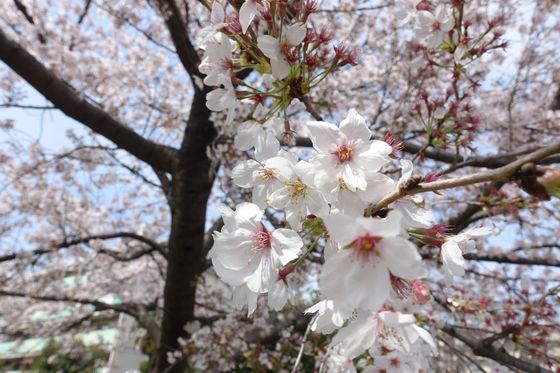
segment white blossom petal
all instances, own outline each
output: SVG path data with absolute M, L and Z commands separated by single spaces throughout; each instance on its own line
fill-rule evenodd
M 289 44 L 293 46 L 297 46 L 302 43 L 305 38 L 307 31 L 306 24 L 299 22 L 294 24 L 293 24 L 286 27 L 286 32 L 285 36 Z
M 289 75 L 291 67 L 289 63 L 282 56 L 279 58 L 271 58 L 270 61 L 272 71 L 272 75 L 277 79 L 279 80 L 283 79 Z
M 338 141 L 341 137 L 341 134 L 338 128 L 332 124 L 325 122 L 316 121 L 312 121 L 307 123 L 307 127 L 309 134 L 311 140 L 314 148 L 318 151 L 322 153 L 331 153 L 336 145 Z
M 242 28 L 243 35 L 247 30 L 254 18 L 257 12 L 257 2 L 254 0 L 246 0 L 241 6 L 239 10 L 239 21 Z
M 281 57 L 280 46 L 279 41 L 275 38 L 269 35 L 262 35 L 258 37 L 257 42 L 258 48 L 262 51 L 264 55 L 270 59 L 277 59 Z
M 365 143 L 369 141 L 371 136 L 371 132 L 368 127 L 364 118 L 354 109 L 350 109 L 346 117 L 340 124 L 340 131 L 345 134 L 347 138 L 352 139 L 360 139 Z
M 448 240 L 443 244 L 441 249 L 442 261 L 444 267 L 450 274 L 458 276 L 463 276 L 465 273 L 464 266 L 465 260 L 463 257 L 462 252 L 457 243 L 452 240 Z
M 293 260 L 296 259 L 301 252 L 301 248 L 303 247 L 303 242 L 300 236 L 294 230 L 281 228 L 276 230 L 272 233 L 271 240 L 271 245 L 283 266 L 284 265 Z
M 409 280 L 423 277 L 427 275 L 427 273 L 422 261 L 421 257 L 418 253 L 415 246 L 411 242 L 404 238 L 398 237 L 389 237 L 383 239 L 380 244 L 381 255 L 385 264 L 394 275 Z

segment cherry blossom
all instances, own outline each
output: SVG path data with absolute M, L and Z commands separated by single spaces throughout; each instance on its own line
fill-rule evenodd
M 199 70 L 206 75 L 203 81 L 206 85 L 215 86 L 219 85 L 224 81 L 230 78 L 233 65 L 232 59 L 233 45 L 229 38 L 222 33 L 218 33 L 216 39 L 209 42 L 206 47 L 205 56 L 199 67 Z
M 435 348 L 435 343 L 429 334 L 423 329 L 414 323 L 417 321 L 413 315 L 385 310 L 378 313 L 373 313 L 359 312 L 357 316 L 346 326 L 340 330 L 333 339 L 332 345 L 340 347 L 349 358 L 353 358 L 361 354 L 365 351 L 371 348 L 378 339 L 382 339 L 385 343 L 399 351 L 406 353 L 410 352 L 411 346 L 420 340 Z
M 352 312 L 350 308 L 341 308 L 334 304 L 333 300 L 323 300 L 305 310 L 305 313 L 315 314 L 311 324 L 311 330 L 326 334 L 330 334 L 335 330 L 343 326 L 344 322 L 351 316 Z
M 220 111 L 227 110 L 228 113 L 226 122 L 230 123 L 233 119 L 234 109 L 238 107 L 239 103 L 238 103 L 236 94 L 232 83 L 229 77 L 221 76 L 217 78 L 219 84 L 224 87 L 215 89 L 208 93 L 207 98 L 206 105 L 210 110 L 219 112 Z
M 556 150 L 544 158 L 534 157 L 557 141 L 552 132 L 558 125 L 558 16 L 555 2 L 459 1 L 396 1 L 394 7 L 368 7 L 356 0 L 341 3 L 295 2 L 195 2 L 186 9 L 176 0 L 116 2 L 24 1 L 0 3 L 3 25 L 0 34 L 0 51 L 0 98 L 2 138 L 0 208 L 3 336 L 52 333 L 67 326 L 56 318 L 38 322 L 30 316 L 39 309 L 54 315 L 72 304 L 74 326 L 102 308 L 134 315 L 143 345 L 156 346 L 150 371 L 197 370 L 299 371 L 304 363 L 319 371 L 436 371 L 458 363 L 453 345 L 460 342 L 462 356 L 496 370 L 495 364 L 533 364 L 536 369 L 558 369 L 551 343 L 556 332 L 557 256 L 553 248 L 558 229 Z M 26 135 L 15 110 L 63 113 L 74 119 L 61 146 L 48 143 L 55 130 Z M 505 226 L 508 234 L 475 247 L 473 240 L 488 233 L 488 228 L 468 230 L 475 220 L 484 227 Z M 471 348 L 495 338 L 492 360 Z M 364 219 L 363 212 L 397 192 L 398 196 Z M 433 359 L 435 344 L 428 330 L 439 332 L 441 359 Z M 68 288 L 68 272 L 81 286 Z M 486 182 L 465 183 L 471 174 Z M 307 328 L 301 310 L 306 309 L 311 321 Z M 512 173 L 494 175 L 505 165 Z M 122 303 L 106 303 L 117 295 Z M 526 264 L 545 263 L 536 270 Z M 437 262 L 440 247 L 443 268 Z M 318 338 L 308 331 L 326 333 Z
M 257 142 L 255 152 L 255 159 L 251 159 L 239 163 L 232 171 L 232 176 L 235 183 L 239 186 L 246 188 L 252 188 L 253 202 L 261 208 L 265 208 L 270 201 L 270 198 L 273 193 L 283 188 L 284 184 L 279 179 L 280 175 L 286 175 L 292 173 L 292 161 L 289 155 L 284 153 L 280 153 L 279 143 L 271 132 L 267 132 L 263 135 L 257 137 Z
M 418 37 L 425 38 L 428 48 L 438 48 L 444 40 L 448 32 L 454 28 L 454 19 L 449 15 L 445 5 L 441 4 L 435 9 L 433 14 L 429 11 L 418 11 L 417 16 L 416 30 Z
M 391 287 L 390 274 L 408 279 L 420 278 L 426 274 L 421 258 L 413 244 L 401 236 L 400 222 L 403 216 L 396 212 L 391 212 L 386 219 L 354 218 L 338 214 L 332 214 L 324 219 L 330 236 L 342 244 L 342 250 L 337 252 L 324 263 L 320 279 L 320 288 L 325 297 L 344 306 L 352 305 L 361 309 L 375 311 L 388 299 Z
M 254 120 L 248 120 L 241 123 L 237 126 L 237 131 L 234 140 L 234 144 L 237 149 L 244 151 L 248 150 L 253 147 L 255 147 L 258 142 L 261 141 L 260 137 L 267 136 L 267 131 L 271 132 L 276 136 L 280 135 L 283 128 L 283 124 L 280 118 L 276 116 L 274 116 L 262 124 Z
M 393 13 L 401 26 L 411 24 L 413 24 L 416 19 L 417 10 L 416 7 L 418 1 L 414 0 L 397 0 L 395 3 L 395 7 Z
M 223 7 L 218 1 L 214 1 L 212 5 L 210 21 L 210 25 L 207 26 L 200 30 L 197 35 L 196 40 L 197 46 L 201 49 L 206 49 L 208 42 L 215 38 L 216 34 L 220 28 L 227 26 L 227 23 L 225 23 L 225 12 Z
M 271 283 L 277 274 L 279 268 L 297 257 L 303 245 L 301 238 L 294 231 L 287 229 L 277 229 L 273 231 L 268 231 L 261 222 L 263 213 L 258 206 L 250 203 L 239 204 L 235 212 L 226 207 L 222 207 L 222 215 L 225 224 L 221 231 L 216 233 L 214 239 L 214 244 L 209 254 L 215 270 L 223 281 L 233 286 L 239 286 L 245 283 L 250 291 L 257 293 L 264 293 L 268 291 Z
M 327 210 L 327 204 L 320 192 L 314 188 L 314 181 L 313 166 L 308 162 L 300 160 L 297 164 L 293 165 L 291 169 L 287 168 L 278 169 L 278 179 L 284 186 L 273 192 L 268 198 L 270 206 L 281 210 L 285 210 L 287 220 L 292 228 L 300 231 L 303 220 L 308 214 L 314 214 L 321 215 L 320 210 Z
M 311 122 L 306 125 L 314 147 L 318 153 L 311 161 L 317 169 L 317 184 L 324 185 L 334 180 L 343 185 L 344 188 L 354 192 L 358 190 L 365 191 L 368 184 L 367 176 L 375 177 L 375 173 L 390 160 L 388 156 L 393 150 L 386 142 L 371 139 L 371 133 L 366 124 L 365 119 L 352 109 L 338 127 L 325 122 Z
M 465 272 L 464 267 L 465 260 L 463 257 L 463 250 L 471 250 L 475 248 L 475 242 L 472 238 L 482 237 L 490 234 L 495 231 L 490 228 L 483 227 L 479 228 L 474 228 L 455 236 L 448 237 L 441 247 L 441 252 L 443 267 L 447 280 L 451 282 L 454 276 L 464 276 Z
M 288 53 L 290 48 L 298 46 L 302 43 L 307 33 L 305 24 L 301 23 L 296 23 L 285 27 L 285 32 L 280 40 L 270 35 L 261 35 L 258 39 L 258 46 L 265 56 L 269 58 L 273 76 L 277 79 L 283 79 L 289 75 L 291 66 L 286 57 L 286 53 Z

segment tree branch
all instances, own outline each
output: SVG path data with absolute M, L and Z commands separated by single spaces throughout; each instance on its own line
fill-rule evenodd
M 472 253 L 467 253 L 462 256 L 467 260 L 484 261 L 502 263 L 524 265 L 536 265 L 556 267 L 560 267 L 560 261 L 555 259 L 535 258 L 510 257 L 503 255 L 491 255 Z
M 494 338 L 489 338 L 482 340 L 475 339 L 457 331 L 452 325 L 446 325 L 441 330 L 447 334 L 461 341 L 469 347 L 471 348 L 473 353 L 478 356 L 489 358 L 495 361 L 512 368 L 519 369 L 525 372 L 534 373 L 552 373 L 552 371 L 545 369 L 534 363 L 516 358 L 510 355 L 502 348 L 497 348 L 492 345 Z
M 14 3 L 16 7 L 22 14 L 27 21 L 28 22 L 33 25 L 36 26 L 35 22 L 33 18 L 29 13 L 25 5 L 19 0 L 14 0 Z M 46 39 L 44 35 L 39 31 L 37 31 L 37 36 L 41 44 L 46 44 Z
M 54 106 L 39 106 L 33 105 L 15 104 L 11 104 L 7 103 L 9 104 L 0 104 L 0 108 L 4 108 L 8 109 L 13 108 L 25 109 L 40 110 L 59 110 Z
M 42 248 L 27 252 L 8 254 L 0 257 L 0 263 L 16 259 L 19 256 L 23 254 L 30 254 L 38 256 L 55 252 L 61 249 L 65 249 L 80 244 L 85 244 L 95 240 L 108 240 L 120 238 L 128 238 L 136 240 L 148 245 L 150 249 L 141 251 L 129 257 L 123 257 L 113 251 L 101 249 L 99 251 L 105 254 L 110 255 L 116 259 L 121 258 L 121 260 L 129 261 L 154 251 L 159 252 L 162 256 L 166 257 L 166 253 L 162 246 L 156 242 L 144 236 L 131 232 L 115 232 L 115 233 L 92 235 L 63 241 L 49 248 Z
M 453 218 L 449 219 L 448 224 L 450 225 L 452 234 L 458 234 L 470 224 L 478 219 L 473 218 L 478 212 L 482 210 L 482 204 L 469 204 L 464 210 Z M 483 190 L 480 194 L 478 200 L 480 197 L 489 195 L 493 189 L 498 190 L 502 187 L 504 183 L 493 183 L 483 188 Z
M 0 289 L 0 296 L 6 296 L 31 299 L 39 301 L 56 302 L 64 302 L 75 303 L 93 306 L 97 310 L 112 310 L 118 312 L 125 313 L 135 318 L 142 327 L 145 328 L 149 336 L 155 341 L 159 340 L 160 330 L 157 324 L 147 313 L 155 309 L 156 304 L 150 305 L 144 305 L 132 303 L 111 304 L 92 299 L 80 298 L 72 298 L 64 296 L 48 296 L 29 294 L 13 291 Z
M 496 182 L 507 182 L 524 164 L 537 162 L 549 156 L 560 152 L 560 142 L 557 142 L 533 152 L 525 156 L 502 167 L 492 170 L 480 172 L 452 179 L 439 180 L 434 182 L 420 184 L 416 187 L 407 189 L 401 187 L 376 203 L 369 206 L 364 213 L 365 216 L 372 216 L 381 209 L 386 207 L 404 196 L 417 194 L 431 191 L 435 191 L 493 181 Z
M 179 58 L 183 66 L 190 76 L 190 77 L 196 90 L 198 88 L 194 81 L 194 76 L 202 77 L 202 74 L 198 70 L 200 59 L 189 37 L 186 25 L 186 20 L 183 20 L 180 10 L 175 1 L 176 0 L 156 0 L 159 9 L 164 19 Z
M 91 5 L 92 0 L 85 0 L 85 5 L 83 10 L 79 17 L 78 22 L 78 24 L 82 24 L 86 16 Z
M 215 137 L 216 131 L 210 119 L 210 112 L 205 103 L 205 98 L 208 88 L 204 86 L 203 90 L 195 90 L 190 113 L 178 158 L 178 167 L 173 173 L 170 201 L 172 220 L 169 240 L 168 261 L 164 294 L 164 309 L 161 326 L 162 331 L 155 364 L 151 371 L 158 372 L 177 373 L 185 371 L 189 361 L 183 359 L 180 364 L 170 366 L 166 354 L 179 349 L 178 337 L 189 339 L 189 333 L 184 328 L 185 324 L 195 319 L 194 311 L 198 275 L 204 271 L 204 239 L 207 204 L 211 191 L 215 174 L 207 152 L 208 146 Z
M 19 44 L 10 38 L 0 28 L 0 59 L 65 114 L 83 124 L 95 132 L 101 135 L 138 158 L 158 169 L 168 171 L 174 168 L 174 157 L 177 151 L 170 147 L 158 144 L 144 138 L 131 129 L 111 116 L 100 107 L 90 103 L 56 74 L 45 66 Z

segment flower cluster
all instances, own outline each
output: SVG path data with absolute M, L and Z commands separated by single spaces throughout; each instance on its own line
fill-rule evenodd
M 314 31 L 305 24 L 315 5 L 311 1 L 296 7 L 286 7 L 287 3 L 247 0 L 232 17 L 226 17 L 224 8 L 214 2 L 212 13 L 212 25 L 206 28 L 200 43 L 206 53 L 200 70 L 206 74 L 205 84 L 219 87 L 208 93 L 207 106 L 214 111 L 229 110 L 229 119 L 240 103 L 248 100 L 254 103 L 253 118 L 238 125 L 234 143 L 239 150 L 247 152 L 249 159 L 239 162 L 231 173 L 236 186 L 252 190 L 252 203 L 241 203 L 233 210 L 224 206 L 221 210 L 224 225 L 221 231 L 214 234 L 214 244 L 209 254 L 218 276 L 233 288 L 233 303 L 240 308 L 247 307 L 249 316 L 256 310 L 259 294 L 267 294 L 269 307 L 280 311 L 292 297 L 288 278 L 312 254 L 322 254 L 324 261 L 318 283 L 321 300 L 306 310 L 313 315 L 311 330 L 324 333 L 338 332 L 332 341 L 329 364 L 352 364 L 351 360 L 367 352 L 375 362 L 375 369 L 382 370 L 384 365 L 397 363 L 406 371 L 428 370 L 426 357 L 437 352 L 434 341 L 426 329 L 418 325 L 415 314 L 431 299 L 429 288 L 422 280 L 428 273 L 417 247 L 409 238 L 441 248 L 444 273 L 448 279 L 464 273 L 462 250 L 471 246 L 471 238 L 488 233 L 484 228 L 453 237 L 434 223 L 434 216 L 420 195 L 405 195 L 369 217 L 363 216 L 366 209 L 392 193 L 413 188 L 420 181 L 434 181 L 439 175 L 429 174 L 422 178 L 414 177 L 412 161 L 396 157 L 400 144 L 394 137 L 375 140 L 366 120 L 352 108 L 338 126 L 322 121 L 308 121 L 303 129 L 313 148 L 310 152 L 298 153 L 280 143 L 281 134 L 292 131 L 276 114 L 283 113 L 294 98 L 302 100 L 309 90 L 331 72 L 344 65 L 354 63 L 354 53 L 343 47 L 334 47 L 333 57 L 327 50 L 330 39 L 326 33 Z M 419 36 L 424 37 L 429 48 L 439 48 L 455 24 L 454 18 L 442 7 L 432 10 L 426 2 L 414 6 L 403 21 L 415 23 Z M 445 111 L 442 104 L 425 99 L 429 120 L 445 122 L 446 118 L 468 111 L 459 107 Z M 273 79 L 271 85 L 252 86 L 235 75 L 248 67 Z M 401 170 L 397 180 L 389 176 Z
M 314 315 L 312 330 L 327 333 L 342 328 L 333 341 L 333 349 L 338 355 L 352 359 L 368 350 L 380 360 L 400 353 L 403 364 L 412 364 L 411 352 L 435 346 L 427 331 L 415 324 L 414 315 L 405 313 L 412 306 L 420 306 L 429 301 L 429 288 L 420 280 L 428 274 L 422 259 L 409 237 L 426 240 L 429 244 L 442 247 L 444 271 L 447 275 L 461 275 L 463 262 L 460 247 L 467 246 L 470 238 L 488 233 L 484 230 L 473 231 L 457 236 L 447 236 L 444 229 L 433 228 L 433 216 L 420 197 L 405 197 L 388 206 L 387 211 L 374 217 L 363 217 L 366 207 L 398 189 L 407 188 L 412 179 L 412 162 L 400 160 L 401 178 L 395 181 L 384 172 L 394 163 L 392 146 L 384 141 L 374 140 L 365 120 L 355 110 L 351 110 L 339 126 L 324 122 L 311 121 L 305 127 L 315 149 L 302 160 L 287 148 L 283 150 L 272 129 L 245 127 L 239 136 L 248 131 L 255 134 L 253 158 L 239 163 L 233 171 L 234 182 L 242 188 L 253 188 L 253 203 L 241 203 L 233 210 L 222 206 L 224 226 L 214 237 L 214 245 L 209 254 L 217 274 L 233 288 L 234 303 L 240 308 L 247 306 L 250 315 L 256 308 L 258 295 L 268 293 L 268 305 L 275 310 L 282 309 L 289 299 L 290 290 L 287 278 L 311 252 L 323 245 L 325 261 L 319 280 L 321 301 L 307 310 Z M 289 228 L 274 229 L 272 220 L 263 218 L 266 211 L 275 216 L 282 213 Z M 303 253 L 304 241 L 308 236 L 314 239 Z M 351 331 L 356 328 L 361 329 L 362 337 Z
M 474 109 L 470 99 L 480 86 L 479 74 L 470 68 L 472 62 L 487 54 L 492 50 L 506 47 L 507 43 L 501 40 L 503 33 L 498 27 L 503 22 L 499 19 L 490 19 L 485 28 L 475 28 L 473 17 L 477 16 L 467 12 L 464 1 L 452 1 L 450 5 L 441 3 L 435 7 L 428 1 L 401 0 L 397 1 L 394 15 L 399 24 L 410 26 L 415 32 L 415 40 L 409 43 L 410 49 L 417 55 L 412 65 L 426 72 L 428 77 L 438 70 L 451 75 L 452 81 L 443 93 L 437 92 L 436 96 L 420 87 L 419 97 L 410 114 L 425 128 L 429 146 L 447 148 L 451 144 L 462 150 L 473 150 L 472 143 L 480 123 L 481 119 Z
M 211 24 L 201 31 L 197 40 L 199 47 L 204 50 L 204 57 L 198 69 L 205 75 L 204 84 L 215 87 L 207 96 L 207 107 L 213 111 L 228 110 L 228 123 L 232 120 L 236 109 L 243 103 L 252 104 L 256 109 L 267 107 L 266 112 L 254 116 L 263 122 L 286 110 L 287 106 L 296 98 L 300 99 L 325 78 L 329 74 L 346 65 L 355 65 L 357 61 L 357 52 L 342 45 L 333 44 L 329 33 L 323 29 L 315 30 L 308 21 L 310 14 L 315 10 L 316 4 L 313 0 L 295 3 L 249 0 L 244 2 L 239 9 L 231 9 L 231 15 L 226 15 L 226 9 L 216 1 L 212 4 Z M 250 69 L 264 75 L 264 81 L 249 83 L 237 77 Z

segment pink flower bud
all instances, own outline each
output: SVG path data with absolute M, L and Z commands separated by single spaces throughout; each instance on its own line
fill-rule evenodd
M 432 9 L 432 7 L 427 0 L 423 0 L 415 6 L 418 11 L 428 11 Z
M 253 102 L 255 105 L 263 103 L 266 97 L 264 95 L 260 94 L 254 94 L 251 98 Z
M 285 284 L 287 280 L 286 279 L 288 275 L 294 271 L 295 267 L 293 263 L 288 263 L 288 264 L 281 268 L 278 273 L 278 279 L 283 281 Z
M 308 67 L 311 70 L 317 67 L 319 63 L 318 59 L 316 55 L 308 55 L 307 57 L 306 55 L 305 63 Z
M 431 171 L 423 177 L 423 182 L 430 183 L 428 182 L 433 182 L 439 179 L 441 176 L 440 172 L 437 170 L 433 170 L 435 171 Z
M 293 2 L 292 5 L 292 9 L 297 19 L 297 15 L 299 15 L 302 9 L 302 3 L 300 2 Z
M 264 8 L 266 9 L 260 12 L 261 17 L 265 22 L 270 23 L 272 22 L 272 16 L 270 11 L 268 8 Z
M 453 96 L 454 95 L 454 91 L 453 87 L 448 87 L 446 91 L 446 96 L 449 97 Z
M 426 284 L 418 280 L 411 280 L 411 289 L 412 297 L 414 302 L 421 305 L 426 304 L 430 300 L 431 296 L 429 288 Z
M 309 27 L 306 31 L 306 35 L 304 39 L 304 43 L 309 43 L 315 40 L 316 38 L 314 31 L 310 28 Z
M 342 44 L 340 44 L 333 47 L 335 52 L 335 60 L 338 60 L 343 58 L 343 56 L 345 56 L 348 51 L 348 47 Z
M 325 44 L 331 41 L 332 39 L 332 34 L 324 28 L 320 29 L 316 36 L 316 42 L 320 44 Z
M 229 31 L 233 34 L 242 34 L 242 29 L 241 24 L 240 24 L 238 19 L 234 17 L 228 17 L 226 20 L 227 24 L 228 22 L 228 27 Z

